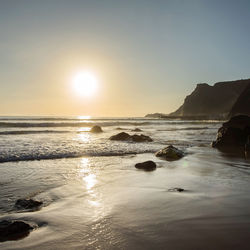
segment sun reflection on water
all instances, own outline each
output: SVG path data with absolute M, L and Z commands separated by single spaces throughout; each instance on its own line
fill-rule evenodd
M 91 129 L 87 128 L 89 130 L 81 130 L 82 129 L 84 128 L 82 128 L 80 129 L 79 128 L 78 133 L 77 135 L 78 139 L 82 142 L 88 142 L 90 141 L 90 137 L 89 133 L 84 133 L 86 132 L 90 130 Z M 83 133 L 81 133 L 82 131 Z
M 91 215 L 95 220 L 99 220 L 99 219 L 104 217 L 110 209 L 110 207 L 106 204 L 105 203 L 103 197 L 102 186 L 98 185 L 99 183 L 100 174 L 96 165 L 95 159 L 90 157 L 91 158 L 83 158 L 81 159 L 78 172 L 81 183 L 82 191 L 85 192 L 84 199 L 88 204 L 91 211 Z
M 94 174 L 91 174 L 87 175 L 87 176 L 83 178 L 86 183 L 86 188 L 89 190 L 93 189 L 91 188 L 94 187 L 97 181 L 96 179 L 96 175 Z
M 100 202 L 92 200 L 89 200 L 89 203 L 94 206 L 96 207 L 100 206 Z
M 96 175 L 91 168 L 90 162 L 88 158 L 82 158 L 81 161 L 81 167 L 79 173 L 79 174 L 83 181 L 85 187 L 89 195 L 88 203 L 92 206 L 96 207 L 100 206 L 100 202 L 98 200 L 98 195 L 95 190 L 94 187 L 97 183 L 97 180 Z
M 81 161 L 81 165 L 80 174 L 85 184 L 87 190 L 90 191 L 95 185 L 97 183 L 96 176 L 91 170 L 90 163 L 88 158 L 82 158 Z
M 90 127 L 80 127 L 77 132 L 79 133 L 82 132 L 89 132 L 90 131 Z
M 91 116 L 85 116 L 81 115 L 83 116 L 77 116 L 77 119 L 83 120 L 84 119 L 91 119 Z
M 80 172 L 83 173 L 89 173 L 89 159 L 87 158 L 82 158 L 81 161 L 81 167 Z

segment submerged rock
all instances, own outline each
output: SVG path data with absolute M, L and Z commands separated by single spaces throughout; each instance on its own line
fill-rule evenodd
M 134 132 L 142 132 L 142 130 L 138 128 L 136 128 L 130 131 Z
M 182 188 L 172 188 L 167 191 L 171 192 L 181 192 L 186 191 Z
M 184 153 L 180 150 L 171 145 L 170 145 L 165 148 L 155 153 L 157 154 L 154 154 L 158 157 L 161 157 L 167 160 L 177 160 L 183 157 L 184 155 Z
M 249 148 L 250 142 L 249 144 L 250 132 L 250 116 L 240 115 L 238 116 L 233 117 L 227 122 L 225 124 L 224 122 L 222 126 L 218 131 L 216 140 L 212 142 L 212 146 L 219 149 L 220 150 L 226 152 L 230 152 L 238 154 L 243 155 L 245 154 L 246 156 L 250 154 Z
M 126 128 L 117 127 L 116 130 L 126 130 Z
M 103 132 L 102 128 L 100 126 L 96 125 L 92 127 L 90 131 L 90 132 L 94 133 L 98 133 Z
M 138 134 L 132 135 L 127 134 L 129 133 L 122 132 L 116 135 L 111 136 L 110 139 L 111 140 L 125 141 L 142 142 L 152 142 L 153 140 L 148 136 L 142 135 L 144 134 L 136 135 Z
M 2 242 L 12 240 L 16 240 L 21 239 L 27 236 L 28 236 L 29 232 L 34 229 L 33 227 L 26 223 L 22 221 L 14 221 L 2 220 L 4 221 L 0 221 L 0 242 Z
M 44 202 L 34 200 L 32 199 L 18 199 L 15 204 L 15 207 L 18 209 L 36 209 L 40 207 L 43 203 Z
M 152 161 L 145 161 L 147 162 L 138 163 L 134 166 L 136 167 L 134 168 L 141 169 L 148 171 L 152 171 L 156 169 L 156 163 Z

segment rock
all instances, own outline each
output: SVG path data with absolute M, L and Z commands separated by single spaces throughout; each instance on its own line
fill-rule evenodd
M 247 153 L 249 147 L 250 127 L 250 116 L 240 115 L 239 116 L 235 116 L 231 118 L 228 122 L 224 123 L 223 124 L 222 126 L 218 131 L 216 140 L 212 142 L 212 146 L 222 151 L 235 153 L 240 155 L 244 155 L 246 150 Z
M 130 131 L 134 132 L 142 132 L 142 130 L 138 128 L 136 128 Z
M 142 169 L 146 171 L 152 171 L 156 169 L 156 163 L 152 161 L 145 161 L 147 162 L 138 163 L 134 166 L 138 169 Z
M 129 135 L 128 133 L 122 132 L 116 135 L 111 136 L 110 139 L 111 140 L 125 141 L 142 142 L 149 142 L 154 141 L 148 136 L 146 136 L 142 134 L 140 135 Z
M 94 133 L 98 133 L 103 132 L 102 128 L 100 126 L 96 125 L 92 127 L 90 131 L 90 132 Z
M 0 242 L 2 242 L 12 240 L 17 240 L 25 237 L 28 236 L 29 232 L 34 228 L 28 224 L 22 221 L 14 221 L 2 220 L 4 221 L 0 221 Z
M 171 145 L 155 153 L 157 154 L 154 154 L 158 157 L 162 157 L 167 160 L 177 160 L 183 157 L 184 155 L 184 153 L 180 150 Z
M 142 134 L 138 135 L 136 134 L 131 136 L 132 141 L 137 142 L 152 142 L 153 140 L 148 136 L 146 136 Z
M 42 205 L 43 203 L 44 202 L 34 200 L 32 199 L 18 199 L 15 204 L 15 207 L 18 209 L 36 209 Z
M 114 140 L 125 141 L 130 139 L 130 135 L 128 133 L 122 132 L 120 133 L 119 133 L 116 135 L 111 136 L 110 139 L 110 140 Z
M 182 188 L 173 188 L 168 190 L 170 192 L 181 192 L 186 191 Z

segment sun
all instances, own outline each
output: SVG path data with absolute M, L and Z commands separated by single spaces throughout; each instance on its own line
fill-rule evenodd
M 93 96 L 97 89 L 98 81 L 96 75 L 90 72 L 86 71 L 81 71 L 83 72 L 79 72 L 74 75 L 72 81 L 73 85 L 73 89 L 76 94 L 82 97 L 89 97 Z

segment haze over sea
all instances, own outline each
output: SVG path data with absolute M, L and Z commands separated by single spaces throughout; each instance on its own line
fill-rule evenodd
M 204 249 L 247 249 L 250 226 L 249 220 L 250 212 L 249 182 L 250 162 L 244 159 L 228 157 L 210 146 L 222 121 L 165 120 L 161 119 L 135 118 L 37 117 L 0 117 L 0 191 L 0 219 L 19 219 L 31 223 L 35 223 L 39 226 L 27 237 L 19 241 L 8 241 L 0 244 L 1 249 Z M 155 152 L 170 144 L 182 149 L 186 155 L 178 161 L 166 161 L 155 157 Z M 138 143 L 110 141 L 109 137 L 122 131 L 132 134 L 142 133 L 151 137 L 154 141 Z M 33 212 L 17 211 L 13 206 L 18 198 L 31 198 L 43 201 L 43 206 L 40 210 Z M 151 173 L 137 170 L 134 166 L 137 162 L 152 160 L 157 163 L 157 169 Z M 104 132 L 99 134 L 88 132 L 93 125 L 100 125 Z M 170 188 L 183 187 L 185 192 L 169 192 Z M 136 128 L 140 128 L 143 132 L 131 132 Z

